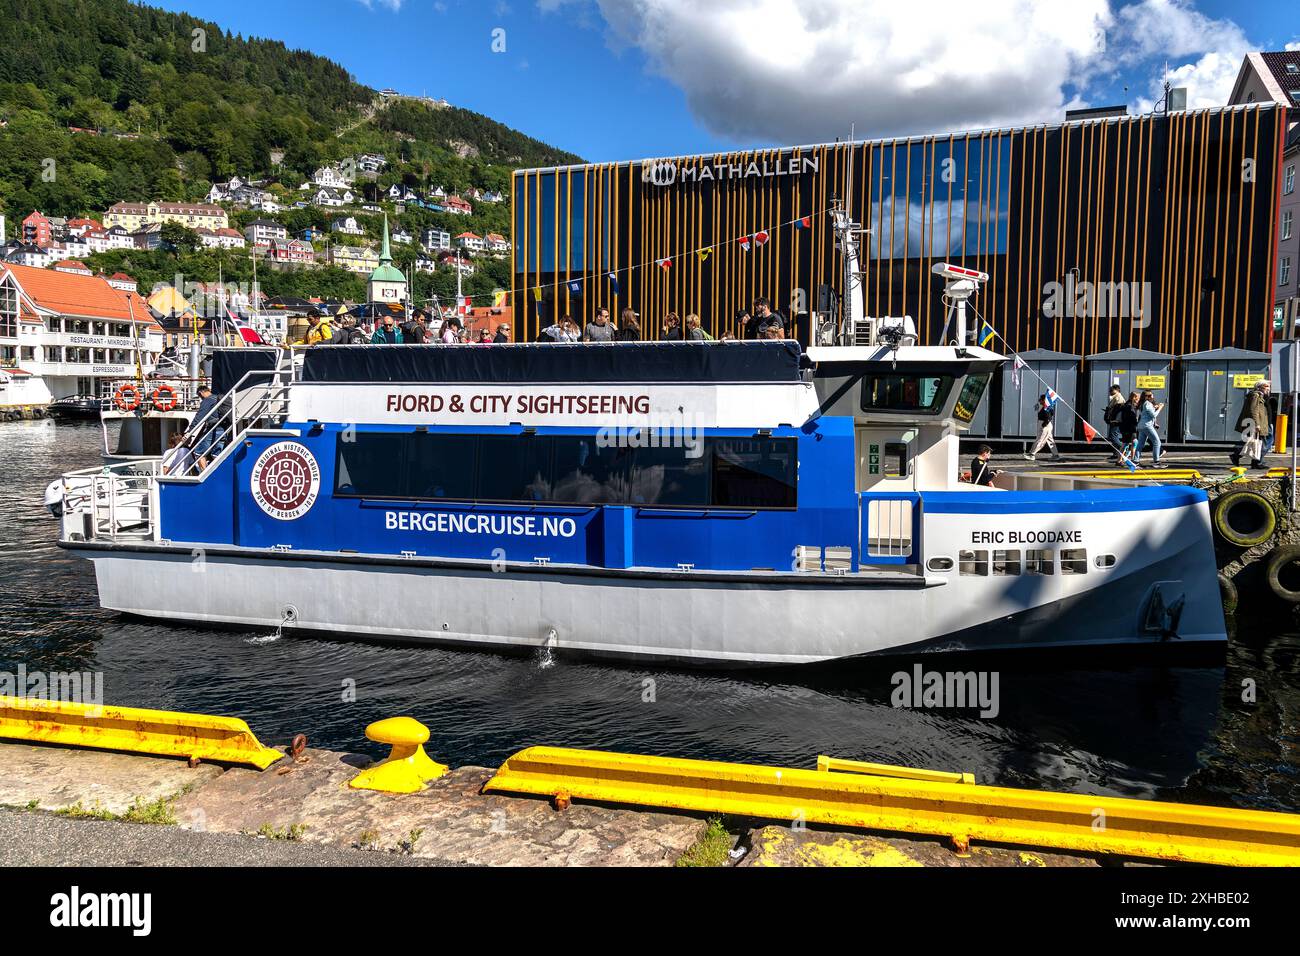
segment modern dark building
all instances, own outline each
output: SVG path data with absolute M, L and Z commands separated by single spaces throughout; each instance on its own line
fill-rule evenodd
M 1248 106 L 902 139 L 518 171 L 514 177 L 515 287 L 521 296 L 515 324 L 526 338 L 567 312 L 580 321 L 597 304 L 638 310 L 646 337 L 659 335 L 666 312 L 697 313 L 712 335 L 739 334 L 734 315 L 761 294 L 788 315 L 822 307 L 827 289 L 842 294 L 842 274 L 827 215 L 835 198 L 848 198 L 854 217 L 867 226 L 865 300 L 870 315 L 914 315 L 923 344 L 939 341 L 945 313 L 931 265 L 947 260 L 988 272 L 991 278 L 975 305 L 1015 350 L 1042 348 L 1085 356 L 1127 347 L 1178 355 L 1227 346 L 1267 351 L 1272 331 L 1273 255 L 1286 111 L 1268 103 Z

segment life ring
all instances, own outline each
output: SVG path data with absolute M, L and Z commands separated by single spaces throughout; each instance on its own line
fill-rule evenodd
M 1228 614 L 1235 613 L 1239 600 L 1238 590 L 1233 580 L 1223 573 L 1218 573 L 1218 579 L 1221 595 L 1221 600 L 1224 611 Z
M 1291 545 L 1276 549 L 1270 557 L 1267 567 L 1266 577 L 1269 588 L 1276 596 L 1289 603 L 1300 603 L 1300 546 Z
M 1268 541 L 1276 530 L 1277 516 L 1270 502 L 1260 494 L 1248 491 L 1233 491 L 1221 496 L 1215 504 L 1213 520 L 1214 526 L 1221 538 L 1231 544 L 1245 548 L 1255 547 Z
M 150 398 L 154 408 L 160 411 L 171 411 L 177 407 L 177 397 L 175 389 L 167 384 L 160 384 L 152 392 Z
M 140 405 L 141 399 L 140 390 L 134 385 L 128 383 L 121 386 L 116 390 L 114 397 L 114 404 L 120 411 L 127 412 L 137 409 Z

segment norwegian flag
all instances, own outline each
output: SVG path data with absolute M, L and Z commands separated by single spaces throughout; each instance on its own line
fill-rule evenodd
M 766 231 L 760 230 L 753 235 L 754 242 L 758 246 L 765 245 L 769 238 L 769 233 Z
M 264 344 L 264 340 L 256 330 L 230 310 L 227 309 L 228 322 L 239 335 L 246 345 L 259 345 Z

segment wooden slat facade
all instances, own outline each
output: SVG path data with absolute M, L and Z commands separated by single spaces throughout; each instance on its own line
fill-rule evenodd
M 989 272 L 991 279 L 974 304 L 1012 349 L 1048 348 L 1081 356 L 1131 346 L 1178 355 L 1225 346 L 1267 351 L 1272 339 L 1272 267 L 1285 110 L 1264 104 L 1008 130 L 690 157 L 665 161 L 677 179 L 667 186 L 645 181 L 641 162 L 518 171 L 513 185 L 516 330 L 525 342 L 564 313 L 583 324 L 597 304 L 639 311 L 644 337 L 659 337 L 667 312 L 697 313 L 712 335 L 741 334 L 734 316 L 763 294 L 785 315 L 817 308 L 823 285 L 844 292 L 828 214 L 834 198 L 849 197 L 854 218 L 873 229 L 863 248 L 866 310 L 875 315 L 913 315 L 923 343 L 939 342 L 945 322 L 940 283 L 929 268 L 945 260 Z M 1144 315 L 1052 317 L 1043 313 L 1049 282 L 1146 288 Z M 770 241 L 744 252 L 737 239 L 764 229 Z M 760 175 L 703 177 L 705 168 L 755 170 Z M 766 175 L 794 159 L 813 161 L 796 174 Z M 805 343 L 809 335 L 806 314 L 797 326 Z M 791 224 L 810 216 L 808 229 Z M 668 269 L 655 263 L 672 256 Z

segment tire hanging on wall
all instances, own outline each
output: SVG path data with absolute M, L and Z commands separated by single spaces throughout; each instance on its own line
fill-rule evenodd
M 1271 555 L 1267 566 L 1266 577 L 1270 590 L 1278 597 L 1290 603 L 1300 603 L 1300 546 L 1291 545 L 1279 548 Z
M 1216 501 L 1213 516 L 1213 526 L 1222 540 L 1239 547 L 1250 548 L 1263 544 L 1271 538 L 1276 530 L 1277 518 L 1271 503 L 1262 495 L 1249 491 L 1233 491 L 1222 496 Z

